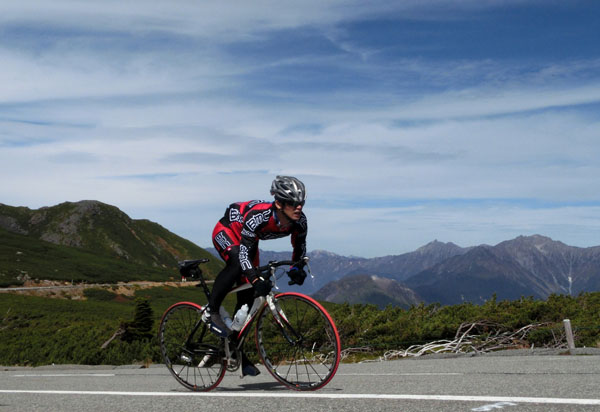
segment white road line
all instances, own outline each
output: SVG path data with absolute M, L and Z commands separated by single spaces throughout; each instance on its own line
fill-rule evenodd
M 465 374 L 461 373 L 428 373 L 422 372 L 424 373 L 337 373 L 336 376 L 461 376 Z M 83 373 L 79 374 L 75 373 L 71 374 L 65 374 L 16 374 L 11 376 L 16 377 L 78 377 L 82 376 L 93 377 L 113 377 L 117 374 L 113 374 L 93 373 L 87 374 Z
M 83 377 L 112 377 L 117 376 L 114 374 L 103 374 L 99 373 L 95 374 L 91 373 L 89 374 L 81 373 L 83 374 L 78 374 L 72 373 L 74 374 L 23 374 L 11 375 L 14 377 Z
M 461 376 L 465 373 L 428 373 L 422 372 L 424 373 L 336 373 L 335 377 L 336 376 Z
M 0 390 L 0 393 L 9 394 L 38 394 L 61 395 L 91 395 L 114 396 L 141 396 L 164 397 L 193 397 L 248 398 L 309 398 L 332 399 L 367 399 L 390 400 L 429 400 L 452 401 L 497 402 L 531 403 L 542 404 L 598 405 L 600 405 L 600 399 L 549 398 L 519 397 L 485 396 L 425 395 L 395 394 L 345 394 L 311 393 L 296 392 L 284 393 L 231 392 L 130 392 L 108 391 L 76 391 L 54 390 Z

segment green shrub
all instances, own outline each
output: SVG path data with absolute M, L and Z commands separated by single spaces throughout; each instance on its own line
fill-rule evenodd
M 108 290 L 100 288 L 86 288 L 83 293 L 86 298 L 90 300 L 101 301 L 113 301 L 116 297 L 118 295 Z
M 535 329 L 530 332 L 527 337 L 528 342 L 536 347 L 542 347 L 546 345 L 550 345 L 555 344 L 556 338 L 560 331 L 554 327 L 540 327 L 542 328 Z
M 164 311 L 177 301 L 191 301 L 204 304 L 204 296 L 198 288 L 157 287 L 138 291 L 135 300 L 124 301 L 114 299 L 117 295 L 107 290 L 95 289 L 86 290 L 87 301 L 45 298 L 4 293 L 0 299 L 0 365 L 88 364 L 108 364 L 115 365 L 136 363 L 161 362 L 156 336 L 157 326 Z M 597 346 L 600 341 L 600 292 L 582 294 L 576 297 L 553 295 L 543 302 L 525 298 L 514 301 L 491 301 L 481 306 L 468 303 L 453 306 L 419 305 L 406 309 L 389 306 L 380 310 L 375 305 L 324 304 L 337 325 L 343 348 L 371 347 L 373 356 L 390 349 L 405 349 L 414 344 L 421 344 L 441 339 L 453 339 L 461 323 L 485 320 L 499 324 L 506 330 L 514 330 L 532 323 L 549 323 L 555 325 L 532 330 L 527 343 L 542 346 L 553 339 L 552 332 L 562 332 L 562 320 L 567 316 L 571 319 L 577 346 Z M 123 325 L 129 326 L 129 338 L 115 339 L 104 349 L 100 348 Z M 251 338 L 246 347 L 251 353 L 253 344 Z

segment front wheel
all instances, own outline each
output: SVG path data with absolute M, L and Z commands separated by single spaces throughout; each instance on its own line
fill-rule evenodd
M 188 389 L 196 391 L 208 391 L 218 386 L 226 371 L 226 360 L 223 353 L 223 344 L 221 340 L 209 331 L 208 327 L 202 320 L 203 307 L 190 302 L 180 302 L 170 307 L 164 314 L 160 324 L 158 335 L 162 357 L 167 367 L 176 380 Z
M 340 341 L 338 332 L 334 323 L 327 311 L 317 302 L 308 296 L 296 293 L 283 293 L 276 296 L 274 300 L 274 308 L 265 305 L 258 316 L 256 331 L 256 343 L 259 354 L 264 365 L 274 378 L 288 387 L 295 390 L 316 390 L 326 385 L 333 377 L 338 367 L 340 358 Z

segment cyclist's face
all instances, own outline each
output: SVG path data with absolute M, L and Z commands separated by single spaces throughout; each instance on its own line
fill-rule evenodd
M 290 219 L 290 220 L 297 221 L 301 218 L 303 206 L 303 204 L 299 204 L 295 205 L 287 203 L 284 203 L 283 206 L 282 210 L 286 217 Z

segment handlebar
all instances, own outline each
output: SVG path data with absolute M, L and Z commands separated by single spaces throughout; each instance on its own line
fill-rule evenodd
M 275 278 L 276 267 L 287 266 L 297 266 L 301 265 L 301 267 L 306 266 L 311 277 L 313 277 L 308 264 L 309 258 L 305 256 L 305 257 L 297 261 L 286 260 L 282 261 L 270 261 L 267 265 L 261 266 L 256 268 L 257 272 L 263 275 L 273 276 Z M 297 284 L 302 285 L 303 281 L 306 276 L 306 272 L 302 271 L 304 272 L 304 277 L 299 280 L 293 278 L 287 283 L 290 285 Z
M 198 279 L 203 280 L 202 275 L 202 271 L 198 265 L 209 262 L 209 259 L 198 259 L 196 260 L 186 260 L 178 262 L 180 272 L 185 278 L 190 277 L 193 279 Z M 308 268 L 308 272 L 310 275 L 310 268 L 308 265 L 309 258 L 306 256 L 297 261 L 288 260 L 278 261 L 270 261 L 268 264 L 255 268 L 261 274 L 269 274 L 269 277 L 275 274 L 275 268 L 282 266 L 291 266 L 306 265 Z M 288 283 L 293 285 L 293 280 Z
M 282 266 L 295 266 L 300 264 L 304 264 L 308 263 L 309 259 L 307 256 L 297 261 L 288 260 L 280 261 L 271 261 L 267 264 L 256 268 L 260 273 L 265 273 L 270 271 L 275 268 Z

